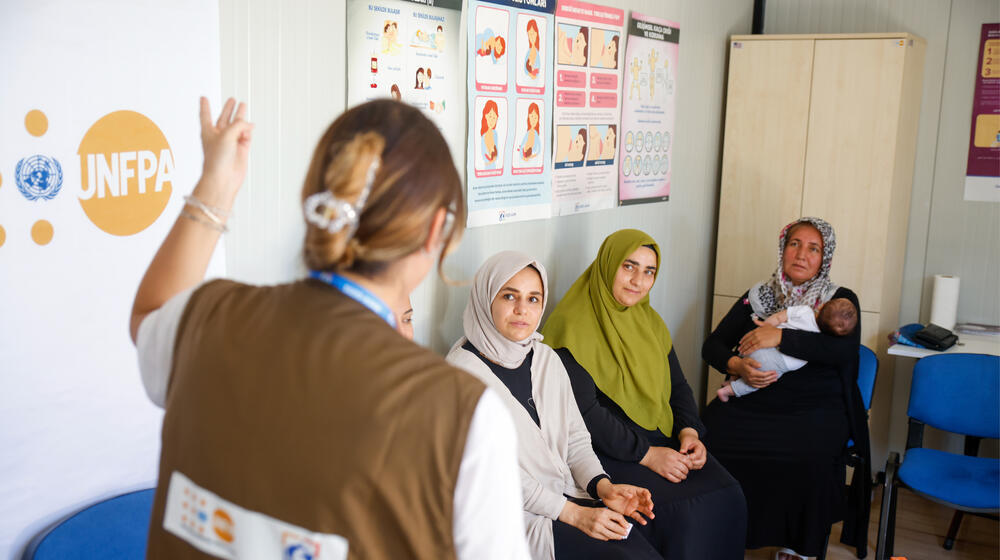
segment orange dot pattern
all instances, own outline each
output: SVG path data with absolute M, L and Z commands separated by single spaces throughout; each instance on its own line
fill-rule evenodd
M 53 239 L 54 231 L 52 224 L 45 220 L 37 220 L 31 228 L 31 235 L 34 242 L 41 246 L 47 245 Z
M 39 138 L 47 132 L 48 124 L 48 120 L 46 115 L 41 111 L 36 109 L 28 112 L 25 117 L 25 126 L 29 134 Z

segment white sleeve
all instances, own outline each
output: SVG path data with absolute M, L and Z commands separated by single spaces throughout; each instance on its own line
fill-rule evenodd
M 165 405 L 166 393 L 172 368 L 173 355 L 177 333 L 182 315 L 195 288 L 191 288 L 174 296 L 158 309 L 145 316 L 139 326 L 136 342 L 140 373 L 146 393 L 150 400 L 162 409 Z
M 461 560 L 484 559 L 489 560 L 530 559 L 523 521 L 521 490 L 517 459 L 517 443 L 514 425 L 504 404 L 494 392 L 487 387 L 481 397 L 472 418 L 458 476 L 454 497 L 453 532 L 457 558 Z
M 787 308 L 787 321 L 783 323 L 783 327 L 812 332 L 819 332 L 819 330 L 814 310 L 810 306 L 804 305 L 792 306 Z

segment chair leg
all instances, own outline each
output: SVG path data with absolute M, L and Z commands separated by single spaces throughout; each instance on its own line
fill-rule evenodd
M 899 454 L 892 451 L 886 464 L 885 477 L 885 484 L 883 489 L 877 538 L 875 560 L 888 560 L 892 550 L 889 533 L 890 527 L 895 525 L 895 517 L 890 517 L 892 497 L 896 491 L 896 474 L 899 464 Z
M 897 504 L 898 493 L 899 485 L 895 484 L 890 495 L 889 513 L 891 522 L 888 528 L 887 543 L 887 551 L 891 557 L 894 552 L 894 541 L 896 524 Z
M 956 510 L 950 525 L 947 535 L 943 544 L 943 548 L 946 550 L 952 550 L 958 532 L 962 521 L 964 512 Z

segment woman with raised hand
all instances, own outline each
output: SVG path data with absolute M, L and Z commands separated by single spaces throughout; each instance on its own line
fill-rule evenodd
M 501 399 L 483 384 L 397 333 L 395 313 L 432 267 L 457 244 L 465 218 L 461 184 L 446 144 L 436 126 L 413 107 L 390 100 L 371 101 L 345 112 L 326 130 L 315 151 L 302 192 L 306 229 L 304 255 L 311 277 L 290 284 L 259 287 L 223 280 L 202 283 L 207 265 L 246 172 L 251 130 L 244 105 L 228 100 L 218 121 L 212 122 L 207 100 L 202 99 L 201 116 L 205 159 L 202 177 L 139 285 L 130 322 L 146 392 L 164 411 L 159 481 L 150 524 L 147 558 L 280 557 L 305 553 L 317 558 L 526 558 L 513 425 Z
M 655 559 L 659 556 L 639 534 L 631 530 L 630 518 L 641 526 L 654 516 L 649 493 L 645 488 L 611 482 L 591 448 L 590 437 L 579 412 L 563 364 L 549 347 L 543 344 L 536 330 L 548 295 L 545 268 L 530 256 L 508 251 L 490 257 L 478 270 L 463 317 L 464 336 L 452 347 L 447 361 L 466 370 L 503 396 L 517 429 L 518 451 L 527 534 L 533 557 L 537 560 L 562 559 Z
M 637 528 L 664 557 L 705 560 L 743 558 L 746 506 L 738 483 L 709 453 L 701 439 L 705 431 L 672 343 L 670 333 L 659 314 L 651 307 L 648 294 L 657 278 L 660 262 L 658 245 L 647 233 L 627 228 L 605 238 L 594 261 L 561 299 L 542 330 L 546 343 L 555 349 L 569 373 L 575 397 L 604 469 L 616 480 L 648 488 L 657 507 L 657 517 L 648 524 Z
M 737 300 L 702 346 L 703 359 L 717 370 L 740 378 L 758 391 L 726 403 L 714 400 L 703 413 L 713 451 L 742 485 L 748 504 L 747 548 L 784 547 L 776 556 L 780 560 L 800 559 L 822 553 L 832 524 L 845 518 L 841 541 L 856 546 L 866 541 L 870 503 L 870 473 L 856 468 L 850 494 L 845 494 L 845 466 L 841 457 L 849 437 L 853 439 L 859 452 L 867 458 L 869 451 L 866 413 L 857 384 L 861 324 L 858 297 L 849 289 L 836 286 L 829 277 L 837 238 L 831 225 L 822 219 L 806 217 L 789 224 L 780 231 L 777 268 L 770 278 L 758 283 Z M 806 305 L 815 310 L 833 298 L 846 298 L 854 307 L 857 320 L 853 330 L 844 336 L 779 328 L 758 321 L 791 306 Z M 750 354 L 761 348 L 777 348 L 781 353 L 809 362 L 793 373 L 779 377 L 774 371 L 764 371 Z

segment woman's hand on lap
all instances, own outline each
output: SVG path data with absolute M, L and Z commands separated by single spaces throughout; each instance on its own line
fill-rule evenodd
M 642 515 L 650 518 L 654 516 L 652 511 L 653 505 L 650 492 L 644 488 L 626 484 L 613 484 L 607 479 L 603 479 L 598 483 L 597 490 L 598 496 L 608 508 L 621 514 L 632 518 L 644 526 L 646 522 Z
M 762 388 L 767 386 L 779 379 L 775 371 L 760 371 L 760 363 L 753 358 L 734 356 L 729 359 L 728 364 L 729 373 L 739 376 L 750 385 L 755 388 Z
M 646 454 L 640 462 L 641 465 L 645 466 L 671 482 L 678 483 L 686 479 L 688 473 L 693 467 L 693 463 L 690 457 L 668 447 L 651 446 Z
M 680 431 L 679 437 L 680 445 L 679 452 L 687 456 L 691 462 L 690 470 L 698 470 L 705 466 L 707 459 L 707 450 L 703 442 L 700 441 L 697 431 L 692 428 L 685 428 Z
M 593 508 L 580 506 L 572 502 L 567 501 L 559 516 L 559 520 L 580 530 L 590 537 L 603 541 L 624 539 L 628 534 L 628 522 L 621 514 L 607 508 Z

